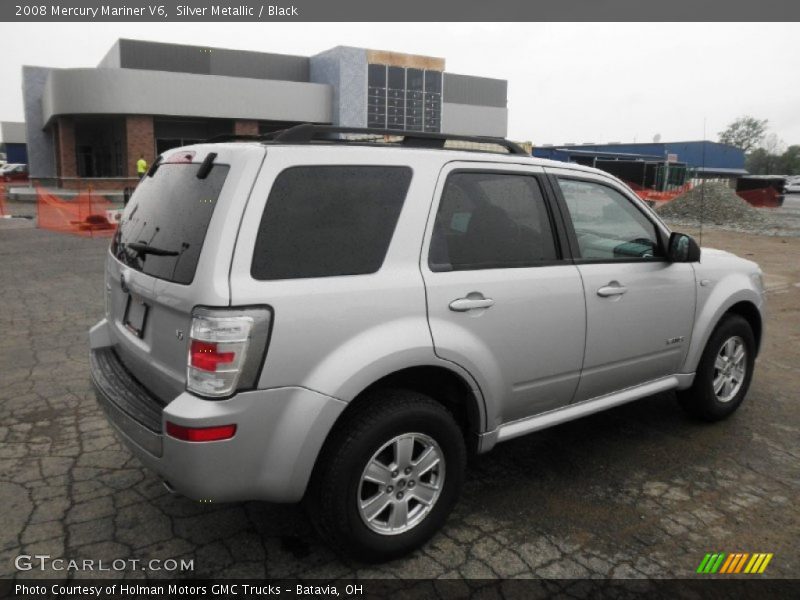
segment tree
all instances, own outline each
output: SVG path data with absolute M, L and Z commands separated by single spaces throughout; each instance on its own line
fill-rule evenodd
M 800 145 L 793 145 L 788 147 L 781 157 L 780 160 L 780 166 L 779 170 L 782 174 L 793 175 L 800 175 Z
M 757 148 L 746 155 L 745 167 L 748 172 L 753 175 L 765 175 L 770 173 L 771 164 L 776 157 L 770 156 L 766 150 L 762 148 Z
M 781 144 L 775 145 L 773 151 L 767 147 L 772 145 L 766 142 L 763 146 L 755 149 L 751 152 L 747 154 L 745 166 L 749 173 L 756 175 L 796 175 L 800 174 L 800 145 L 794 145 L 790 146 L 781 154 L 782 147 Z
M 768 122 L 766 119 L 761 120 L 748 116 L 742 116 L 733 121 L 727 128 L 718 134 L 720 142 L 734 146 L 748 152 L 759 144 L 765 136 Z
M 776 133 L 768 133 L 763 139 L 763 143 L 760 144 L 760 147 L 766 150 L 771 155 L 781 155 L 785 149 L 785 145 L 782 139 L 778 137 Z

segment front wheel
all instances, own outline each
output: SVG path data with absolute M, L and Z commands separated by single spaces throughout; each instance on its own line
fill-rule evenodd
M 726 418 L 738 408 L 747 393 L 751 381 L 755 357 L 755 339 L 749 323 L 739 315 L 726 315 L 712 334 L 702 355 L 692 387 L 685 391 L 679 392 L 678 396 L 681 406 L 691 415 L 700 419 L 711 422 Z
M 463 436 L 452 415 L 441 405 L 425 395 L 405 390 L 379 390 L 360 400 L 359 405 L 338 424 L 322 451 L 305 502 L 307 512 L 322 536 L 333 546 L 364 560 L 375 562 L 401 556 L 422 545 L 442 526 L 457 500 L 464 477 L 466 452 Z

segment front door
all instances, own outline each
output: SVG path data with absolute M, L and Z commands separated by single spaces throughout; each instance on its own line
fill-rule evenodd
M 474 375 L 486 399 L 488 428 L 568 404 L 577 388 L 584 347 L 585 315 L 583 288 L 577 267 L 563 258 L 554 219 L 543 192 L 542 168 L 474 163 L 450 163 L 440 177 L 421 261 L 427 296 L 429 323 L 437 355 L 460 365 Z
M 579 402 L 677 373 L 686 354 L 691 337 L 695 306 L 695 281 L 693 267 L 688 263 L 672 263 L 666 260 L 664 235 L 659 233 L 660 227 L 644 207 L 609 179 L 564 171 L 557 178 L 569 221 L 574 229 L 574 252 L 585 290 L 587 317 L 586 349 L 581 380 L 574 401 Z

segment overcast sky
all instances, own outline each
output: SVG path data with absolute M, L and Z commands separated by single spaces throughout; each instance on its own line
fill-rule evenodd
M 301 24 L 160 24 L 106 23 L 0 24 L 0 120 L 22 120 L 21 65 L 26 64 L 59 67 L 94 67 L 119 37 L 293 54 L 310 55 L 339 44 L 445 57 L 447 71 L 508 79 L 509 138 L 539 143 L 649 141 L 658 133 L 665 142 L 703 138 L 704 119 L 707 139 L 713 139 L 732 119 L 745 114 L 769 120 L 770 129 L 787 144 L 800 144 L 800 50 L 797 24 L 581 24 L 577 23 L 405 24 Z

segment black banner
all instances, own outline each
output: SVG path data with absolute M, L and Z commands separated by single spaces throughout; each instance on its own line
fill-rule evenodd
M 0 5 L 0 21 L 67 22 L 73 21 L 126 22 L 458 22 L 572 21 L 576 22 L 647 21 L 768 21 L 783 22 L 800 20 L 800 3 L 794 0 L 632 0 L 495 0 L 491 2 L 460 0 L 403 0 L 399 3 L 383 0 L 220 0 L 128 0 L 112 2 L 108 0 L 4 0 Z
M 311 598 L 374 599 L 383 598 L 419 600 L 477 598 L 533 599 L 554 597 L 579 599 L 644 598 L 651 600 L 686 598 L 733 600 L 741 598 L 754 599 L 800 597 L 800 580 L 745 579 L 733 578 L 624 580 L 570 579 L 464 580 L 441 579 L 437 580 L 317 580 L 293 581 L 156 579 L 152 580 L 77 579 L 67 580 L 0 580 L 0 597 L 22 599 L 75 600 L 93 598 L 108 600 L 156 599 L 175 600 L 194 598 L 209 599 L 262 600 L 269 598 L 307 599 Z

